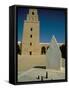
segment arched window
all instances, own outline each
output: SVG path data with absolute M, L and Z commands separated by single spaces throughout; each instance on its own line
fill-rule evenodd
M 32 55 L 32 51 L 30 51 L 29 54 Z
M 34 15 L 34 12 L 32 12 L 32 15 Z
M 29 29 L 32 31 L 32 28 Z
M 32 35 L 30 35 L 30 38 L 32 38 Z
M 42 56 L 44 54 L 46 54 L 46 48 L 44 46 L 41 48 L 41 52 Z
M 30 41 L 30 46 L 32 46 L 32 43 Z

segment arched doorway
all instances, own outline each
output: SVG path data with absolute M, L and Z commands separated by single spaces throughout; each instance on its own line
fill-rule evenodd
M 46 48 L 44 46 L 41 48 L 41 52 L 42 56 L 44 54 L 46 54 Z

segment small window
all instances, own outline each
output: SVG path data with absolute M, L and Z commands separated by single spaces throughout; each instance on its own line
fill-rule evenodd
M 30 30 L 32 31 L 32 27 Z
M 34 12 L 32 12 L 32 15 L 34 15 Z
M 32 46 L 32 43 L 30 41 L 30 46 Z
M 32 55 L 32 52 L 30 50 L 29 54 Z
M 32 35 L 30 35 L 30 38 L 32 38 Z

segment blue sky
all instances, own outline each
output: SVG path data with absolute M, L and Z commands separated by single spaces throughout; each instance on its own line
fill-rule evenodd
M 49 42 L 50 42 L 51 39 L 54 34 L 56 38 L 59 43 L 64 43 L 65 41 L 65 17 L 64 10 L 60 10 L 48 9 L 39 9 L 38 7 L 37 11 L 38 10 L 39 19 L 40 23 L 40 42 L 44 43 Z M 17 12 L 18 16 L 17 14 L 18 21 L 17 25 L 18 23 L 18 41 L 21 41 L 22 40 L 23 30 L 24 21 L 26 18 L 29 8 L 18 8 Z

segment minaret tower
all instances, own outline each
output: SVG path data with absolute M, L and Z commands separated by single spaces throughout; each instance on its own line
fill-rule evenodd
M 26 20 L 24 20 L 24 24 L 23 33 L 22 46 L 22 54 L 25 55 L 39 55 L 40 54 L 40 50 L 39 37 L 39 29 L 40 25 L 39 27 L 40 23 L 38 19 L 38 16 L 37 9 L 29 9 L 29 14 L 28 12 Z

